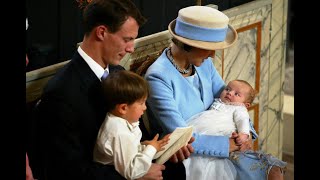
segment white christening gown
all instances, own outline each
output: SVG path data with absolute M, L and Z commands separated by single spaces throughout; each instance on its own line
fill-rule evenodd
M 235 103 L 231 103 L 225 104 L 219 99 L 215 99 L 209 110 L 203 112 L 196 115 L 192 117 L 187 121 L 188 125 L 192 125 L 195 133 L 211 135 L 231 136 L 232 132 L 236 132 L 236 126 L 240 120 L 244 120 L 248 121 L 248 125 L 245 127 L 237 127 L 249 132 L 249 115 L 246 108 L 243 104 Z M 189 158 L 183 161 L 186 169 L 186 180 L 232 180 L 236 179 L 236 170 L 232 162 L 227 158 L 222 158 L 207 156 L 192 154 Z

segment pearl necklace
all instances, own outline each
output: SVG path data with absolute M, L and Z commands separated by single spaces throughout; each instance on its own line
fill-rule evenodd
M 188 74 L 192 68 L 192 66 L 190 63 L 187 69 L 181 69 L 175 62 L 172 55 L 171 48 L 169 47 L 166 52 L 166 54 L 168 58 L 173 65 L 180 73 L 184 74 Z

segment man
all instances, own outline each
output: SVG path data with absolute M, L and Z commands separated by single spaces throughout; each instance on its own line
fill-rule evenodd
M 30 162 L 34 170 L 34 177 L 40 179 L 86 179 L 90 180 L 99 179 L 125 179 L 120 174 L 115 171 L 114 166 L 100 164 L 93 162 L 93 150 L 99 128 L 105 118 L 106 112 L 106 103 L 102 95 L 101 78 L 105 72 L 109 73 L 125 69 L 119 65 L 120 61 L 126 54 L 134 52 L 134 40 L 138 35 L 138 30 L 141 25 L 145 23 L 145 19 L 133 3 L 129 0 L 93 0 L 84 10 L 83 14 L 84 32 L 84 37 L 80 46 L 70 62 L 63 67 L 48 83 L 44 89 L 42 97 L 36 108 L 36 150 L 30 157 Z M 167 167 L 153 163 L 148 173 L 140 179 L 162 179 L 162 171 Z M 184 147 L 172 157 L 172 161 L 181 160 L 188 157 L 193 150 L 190 144 Z M 180 172 L 170 173 L 185 176 L 184 168 L 181 162 Z M 191 139 L 190 143 L 195 140 Z M 163 172 L 168 172 L 169 169 Z

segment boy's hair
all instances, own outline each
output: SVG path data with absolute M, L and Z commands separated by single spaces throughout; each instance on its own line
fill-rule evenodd
M 83 12 L 83 29 L 85 34 L 89 34 L 93 28 L 100 25 L 104 25 L 108 27 L 109 32 L 113 33 L 117 32 L 129 17 L 133 17 L 137 22 L 140 27 L 146 22 L 146 18 L 142 16 L 139 10 L 131 0 L 92 0 L 85 8 Z
M 254 100 L 256 95 L 256 91 L 255 90 L 250 84 L 250 83 L 247 82 L 247 81 L 239 79 L 237 79 L 233 81 L 236 81 L 241 82 L 247 85 L 250 89 L 249 95 L 247 99 L 247 101 L 251 104 L 252 104 Z
M 133 72 L 125 70 L 121 70 L 119 71 L 113 72 L 108 75 L 103 81 L 102 79 L 102 87 L 105 99 L 108 105 L 107 110 L 109 111 L 116 107 L 117 104 L 121 104 L 124 103 L 128 104 L 132 104 L 136 101 L 141 99 L 147 97 L 149 93 L 149 87 L 147 82 L 144 78 Z

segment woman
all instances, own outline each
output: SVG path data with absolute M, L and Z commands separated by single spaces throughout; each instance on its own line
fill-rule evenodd
M 166 48 L 156 61 L 148 68 L 145 77 L 150 85 L 151 91 L 147 102 L 148 106 L 148 115 L 152 132 L 166 134 L 172 132 L 175 128 L 187 126 L 187 119 L 200 112 L 207 110 L 213 101 L 218 96 L 225 86 L 224 82 L 212 63 L 212 59 L 215 54 L 215 50 L 227 48 L 233 45 L 237 39 L 237 33 L 233 27 L 229 24 L 229 18 L 221 12 L 215 9 L 204 6 L 190 6 L 180 10 L 177 18 L 170 23 L 168 27 L 169 31 L 173 37 L 173 42 L 170 47 Z M 194 133 L 195 140 L 192 145 L 194 149 L 194 156 L 198 155 L 225 158 L 229 158 L 229 153 L 238 150 L 244 151 L 252 148 L 252 139 L 258 138 L 251 124 L 251 133 L 250 140 L 240 146 L 236 145 L 234 139 L 238 136 L 235 132 L 233 137 L 205 135 Z M 267 177 L 268 173 L 278 175 L 277 179 L 283 179 L 280 168 L 270 168 L 272 171 L 266 171 L 268 167 L 263 167 L 254 171 L 247 169 L 240 169 L 235 165 L 240 179 L 255 179 L 259 176 L 263 177 Z M 248 158 L 248 167 L 256 162 L 262 164 L 261 160 Z

